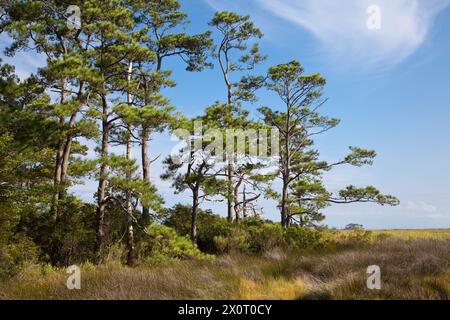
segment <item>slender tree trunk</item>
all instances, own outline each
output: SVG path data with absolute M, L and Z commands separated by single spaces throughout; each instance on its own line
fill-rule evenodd
M 234 173 L 233 170 L 233 166 L 234 154 L 228 154 L 228 158 L 230 155 L 232 159 L 228 159 L 227 170 L 227 218 L 230 223 L 233 221 L 233 177 Z M 232 117 L 232 86 L 230 82 L 228 77 L 228 73 L 225 73 L 224 75 L 225 83 L 226 81 L 227 91 L 228 115 L 231 120 Z M 234 139 L 233 141 L 233 152 L 234 150 Z M 226 69 L 229 70 L 229 64 Z M 231 127 L 232 123 L 229 123 L 230 128 Z M 228 57 L 227 60 L 228 62 Z
M 232 165 L 230 162 L 227 167 L 227 214 L 228 222 L 232 223 L 233 219 L 233 170 Z
M 55 222 L 59 217 L 59 200 L 60 190 L 59 190 L 61 182 L 61 173 L 62 167 L 61 167 L 64 150 L 64 142 L 61 138 L 59 145 L 56 155 L 55 166 L 53 182 L 54 188 L 55 189 L 53 194 L 52 201 L 52 209 L 51 207 L 52 217 Z
M 150 167 L 151 165 L 150 161 L 149 146 L 149 141 L 151 130 L 150 128 L 144 126 L 142 129 L 141 144 L 142 169 L 143 179 L 146 182 L 150 182 Z M 157 63 L 156 72 L 160 72 L 162 68 L 162 64 L 163 60 L 161 56 L 157 53 Z M 150 213 L 149 209 L 144 206 L 142 208 L 142 218 L 148 218 Z
M 234 204 L 235 220 L 236 224 L 239 224 L 241 219 L 240 212 L 241 214 L 241 210 L 239 200 L 239 192 L 242 181 L 239 181 L 234 188 Z
M 59 197 L 61 200 L 65 198 L 67 191 L 67 179 L 69 163 L 70 154 L 71 154 L 72 141 L 72 137 L 69 135 L 66 140 L 62 159 L 61 170 L 61 177 L 60 182 L 61 188 L 60 192 Z
M 69 132 L 67 133 L 67 137 L 64 146 L 63 154 L 62 155 L 61 170 L 60 174 L 61 174 L 60 182 L 61 188 L 59 196 L 60 199 L 64 199 L 66 195 L 67 183 L 67 178 L 70 158 L 73 139 L 71 131 L 75 125 L 75 122 L 76 114 L 72 114 L 69 124 Z
M 281 215 L 281 223 L 283 227 L 289 227 L 289 184 L 291 164 L 291 157 L 290 142 L 291 138 L 290 127 L 291 123 L 290 118 L 291 115 L 288 101 L 287 106 L 286 129 L 285 138 L 284 155 L 285 159 L 282 163 L 283 167 L 283 188 L 282 192 Z
M 52 201 L 52 208 L 51 208 L 53 220 L 57 220 L 59 217 L 59 202 L 60 198 L 61 176 L 63 159 L 64 155 L 65 143 L 64 137 L 59 140 L 58 149 L 56 155 L 55 167 L 54 174 L 54 188 L 55 188 Z M 60 105 L 64 104 L 66 99 L 66 80 L 65 78 L 61 80 L 61 88 Z M 62 129 L 65 123 L 65 118 L 60 116 L 59 123 Z
M 199 192 L 198 188 L 194 188 L 193 191 L 193 203 L 192 207 L 191 224 L 191 240 L 193 244 L 197 244 L 197 214 L 199 203 Z
M 97 265 L 101 262 L 101 256 L 103 247 L 104 237 L 104 220 L 106 204 L 106 192 L 107 178 L 109 171 L 107 160 L 108 154 L 109 141 L 109 137 L 108 108 L 106 97 L 102 97 L 103 111 L 102 128 L 101 163 L 99 177 L 99 181 L 97 195 L 98 199 L 97 210 L 96 242 L 95 251 L 95 255 Z
M 281 223 L 283 227 L 287 227 L 288 207 L 288 196 L 289 198 L 288 189 L 288 185 L 285 183 L 283 183 L 282 199 L 281 216 Z
M 134 266 L 136 261 L 135 256 L 134 237 L 133 214 L 132 195 L 131 190 L 127 190 L 126 195 L 126 202 L 128 224 L 127 231 L 127 248 L 128 252 L 127 257 L 127 265 Z M 127 160 L 132 161 L 132 148 L 133 146 L 131 133 L 133 129 L 131 125 L 128 125 L 127 129 L 128 129 L 127 137 L 126 156 Z M 127 79 L 129 84 L 131 81 L 132 72 L 133 66 L 133 62 L 130 62 L 129 65 Z M 128 105 L 132 106 L 133 100 L 132 96 L 128 91 L 127 96 L 127 101 Z M 131 171 L 127 171 L 127 179 L 130 180 L 132 179 L 132 175 Z
M 134 238 L 134 229 L 132 197 L 131 191 L 129 189 L 126 194 L 126 200 L 127 204 L 126 205 L 128 218 L 127 237 L 127 252 L 128 250 L 127 259 L 127 265 L 134 266 L 136 261 L 135 253 Z M 132 141 L 130 136 L 127 142 L 127 147 L 126 154 L 127 160 L 132 160 Z M 127 173 L 127 179 L 131 179 L 131 173 Z M 131 128 L 128 129 L 131 130 Z
M 150 182 L 150 166 L 149 145 L 149 129 L 147 128 L 143 128 L 142 133 L 141 149 L 142 157 L 142 166 L 143 180 L 146 182 Z M 148 218 L 149 214 L 149 209 L 144 206 L 143 205 L 142 212 L 143 219 Z
M 60 181 L 61 187 L 59 198 L 62 199 L 66 196 L 67 183 L 67 179 L 69 164 L 73 140 L 73 130 L 75 126 L 76 122 L 76 118 L 78 114 L 79 110 L 75 110 L 71 115 L 68 126 L 68 131 L 63 154 L 62 158 L 61 171 L 61 177 Z M 81 103 L 83 92 L 84 82 L 82 80 L 79 85 L 78 99 Z
M 247 217 L 247 204 L 246 200 L 247 202 L 246 195 L 246 186 L 244 183 L 243 192 L 243 208 L 242 206 L 243 218 L 246 219 Z

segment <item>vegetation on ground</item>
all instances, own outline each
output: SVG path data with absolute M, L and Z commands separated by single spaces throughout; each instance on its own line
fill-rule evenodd
M 409 241 L 404 240 L 400 237 L 383 237 L 373 234 L 365 240 L 359 240 L 337 233 L 333 233 L 336 245 L 326 251 L 290 251 L 275 247 L 261 254 L 253 254 L 238 252 L 228 253 L 211 260 L 181 260 L 149 261 L 135 268 L 130 268 L 113 259 L 98 267 L 88 263 L 81 266 L 82 282 L 81 290 L 68 290 L 66 286 L 67 276 L 65 269 L 55 268 L 48 265 L 29 265 L 19 274 L 9 280 L 0 283 L 0 299 L 267 299 L 291 300 L 296 299 L 435 299 L 449 300 L 450 296 L 450 236 L 439 239 L 427 238 L 429 231 L 423 231 L 424 237 Z M 382 271 L 381 277 L 382 283 L 381 290 L 369 290 L 366 285 L 367 277 L 366 270 L 369 265 L 379 265 Z M 401 231 L 402 237 L 407 231 Z

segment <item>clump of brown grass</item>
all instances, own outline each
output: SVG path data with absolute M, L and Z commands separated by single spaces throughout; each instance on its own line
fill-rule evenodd
M 305 266 L 311 276 L 320 280 L 304 298 L 309 299 L 444 299 L 450 298 L 450 292 L 447 284 L 450 265 L 450 239 L 443 240 L 423 239 L 412 241 L 405 241 L 397 238 L 378 242 L 368 247 L 341 252 L 326 256 L 301 257 L 299 267 Z M 382 289 L 373 291 L 366 288 L 367 277 L 366 268 L 371 265 L 378 265 L 381 269 Z

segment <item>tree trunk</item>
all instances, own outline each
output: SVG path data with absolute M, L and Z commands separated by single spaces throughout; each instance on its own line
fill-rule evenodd
M 282 192 L 281 215 L 281 223 L 283 227 L 289 227 L 289 186 L 290 182 L 289 182 L 291 170 L 291 152 L 290 147 L 291 143 L 291 134 L 290 130 L 291 122 L 291 115 L 289 105 L 289 101 L 286 106 L 287 106 L 286 126 L 285 131 L 286 129 L 285 138 L 285 147 L 284 154 L 285 158 L 282 163 L 283 167 L 283 188 Z
M 127 257 L 127 266 L 134 266 L 136 261 L 135 258 L 134 235 L 133 216 L 132 193 L 131 190 L 127 190 L 126 195 L 126 202 L 128 224 L 127 231 L 127 248 L 128 252 Z M 127 129 L 128 131 L 127 135 L 126 158 L 130 162 L 132 159 L 132 149 L 133 145 L 131 133 L 133 129 L 131 125 L 128 125 Z M 129 84 L 131 81 L 132 71 L 133 67 L 133 62 L 129 63 L 127 79 Z M 129 92 L 127 94 L 127 103 L 131 106 L 133 102 L 133 98 Z M 131 171 L 127 171 L 127 179 L 130 180 L 132 179 L 132 175 Z
M 148 139 L 149 141 L 149 129 L 147 128 L 143 128 L 141 145 L 143 178 L 144 182 L 150 182 L 150 166 L 149 145 Z M 142 216 L 144 219 L 149 217 L 149 209 L 144 206 L 143 205 L 142 212 Z
M 236 224 L 239 224 L 240 222 L 240 211 L 239 195 L 239 191 L 241 183 L 239 183 L 235 186 L 234 191 L 234 204 L 235 220 Z
M 233 219 L 233 175 L 234 175 L 232 162 L 234 159 L 234 154 L 232 154 L 230 159 L 228 159 L 227 174 L 227 214 L 228 222 L 232 223 Z M 227 87 L 227 98 L 228 106 L 227 110 L 229 114 L 228 115 L 231 120 L 232 116 L 232 87 L 230 83 L 228 77 L 227 72 L 224 76 Z M 232 124 L 231 122 L 228 127 L 231 128 Z M 234 138 L 233 140 L 233 152 L 234 150 Z M 229 65 L 227 69 L 229 71 Z
M 64 154 L 65 144 L 64 138 L 59 139 L 58 149 L 56 155 L 55 167 L 54 174 L 54 188 L 55 188 L 52 200 L 52 206 L 51 210 L 52 214 L 52 217 L 54 221 L 58 220 L 59 216 L 59 203 L 60 197 L 61 177 L 63 158 Z M 61 90 L 60 103 L 61 105 L 65 103 L 66 95 L 66 79 L 61 79 Z M 62 129 L 66 121 L 64 117 L 60 117 L 59 122 Z
M 289 198 L 288 189 L 288 185 L 287 183 L 283 183 L 282 199 L 281 208 L 281 223 L 283 227 L 287 227 L 288 207 L 288 196 Z
M 61 168 L 61 183 L 62 189 L 59 196 L 62 200 L 66 195 L 66 188 L 69 163 L 70 158 L 73 139 L 73 134 L 72 130 L 74 129 L 76 122 L 76 118 L 78 114 L 79 110 L 80 109 L 73 111 L 70 118 L 68 127 L 68 131 L 63 154 Z M 82 95 L 83 95 L 84 81 L 81 81 L 79 85 L 78 99 L 81 103 Z
M 51 207 L 52 217 L 55 222 L 59 217 L 59 200 L 60 190 L 59 190 L 61 182 L 61 169 L 62 159 L 64 151 L 64 142 L 61 138 L 59 145 L 56 155 L 55 166 L 53 182 L 54 188 L 55 189 L 53 194 L 52 201 L 52 209 Z
M 232 165 L 233 164 L 229 163 L 227 169 L 227 218 L 230 223 L 233 221 L 233 170 Z
M 135 256 L 134 237 L 133 214 L 132 195 L 131 191 L 127 190 L 126 196 L 126 200 L 127 204 L 126 205 L 128 218 L 127 237 L 127 252 L 128 250 L 127 259 L 127 266 L 134 266 L 136 261 Z M 132 146 L 131 135 L 128 137 L 126 154 L 127 160 L 132 160 Z M 131 179 L 131 173 L 127 173 L 127 179 Z M 130 126 L 128 130 L 131 130 Z
M 193 191 L 193 203 L 192 207 L 191 226 L 191 240 L 193 244 L 197 244 L 197 214 L 199 203 L 199 192 L 197 187 Z
M 61 170 L 61 177 L 60 182 L 61 188 L 60 192 L 59 197 L 61 200 L 65 198 L 67 191 L 67 177 L 69 164 L 69 160 L 71 152 L 72 142 L 72 138 L 69 134 L 66 141 L 62 159 Z
M 244 183 L 243 192 L 243 208 L 242 206 L 243 218 L 246 219 L 247 217 L 247 207 L 246 190 L 246 186 Z
M 104 220 L 106 204 L 105 200 L 106 196 L 106 189 L 108 172 L 109 170 L 107 160 L 108 155 L 109 139 L 108 107 L 107 104 L 106 97 L 102 97 L 103 109 L 102 132 L 101 161 L 98 190 L 97 195 L 98 200 L 97 209 L 96 241 L 95 252 L 96 263 L 99 264 L 101 261 L 101 256 L 103 247 L 104 235 Z

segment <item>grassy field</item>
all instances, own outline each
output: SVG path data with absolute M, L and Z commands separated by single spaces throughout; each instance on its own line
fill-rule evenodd
M 274 249 L 261 256 L 253 256 L 238 254 L 231 254 L 218 257 L 212 261 L 174 261 L 158 264 L 144 265 L 131 269 L 116 263 L 111 263 L 98 267 L 87 265 L 82 266 L 82 290 L 67 290 L 66 285 L 67 275 L 65 270 L 39 266 L 32 266 L 12 279 L 0 283 L 0 299 L 287 299 L 441 299 L 448 300 L 450 296 L 450 230 L 402 230 L 400 231 L 380 231 L 374 232 L 376 240 L 370 242 L 348 244 L 325 253 L 285 252 L 279 249 Z M 369 265 L 380 265 L 382 284 L 381 290 L 369 290 L 366 285 L 367 277 L 366 270 Z M 379 236 L 386 233 L 392 236 Z
M 384 234 L 397 237 L 408 240 L 421 239 L 450 239 L 450 229 L 428 229 L 416 230 L 413 229 L 409 230 L 380 230 L 372 231 L 375 235 Z

